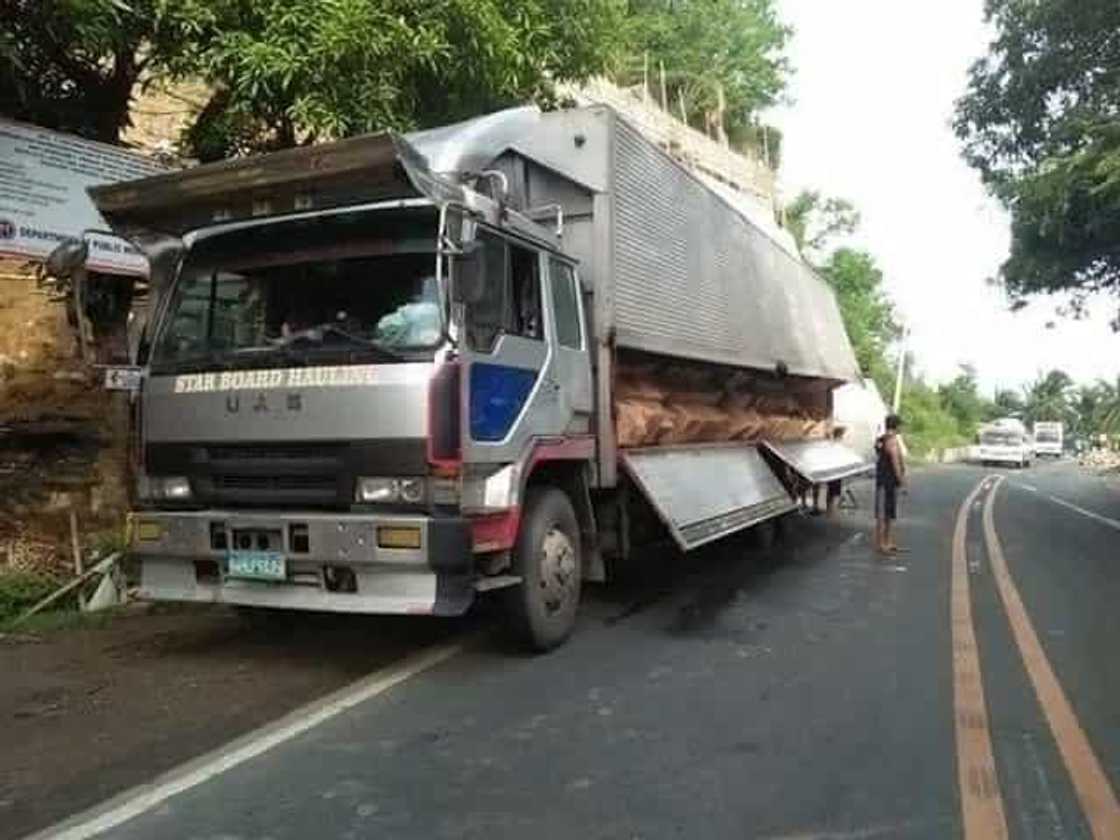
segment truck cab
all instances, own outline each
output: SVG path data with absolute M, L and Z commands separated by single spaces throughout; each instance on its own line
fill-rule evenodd
M 539 648 L 557 644 L 570 631 L 579 592 L 589 464 L 593 454 L 591 365 L 577 262 L 560 250 L 551 231 L 486 194 L 490 187 L 441 179 L 401 137 L 363 138 L 361 180 L 324 200 L 331 168 L 350 165 L 343 142 L 318 165 L 313 188 L 303 193 L 297 177 L 307 160 L 273 155 L 248 200 L 234 179 L 199 181 L 199 170 L 150 180 L 147 196 L 112 187 L 95 196 L 117 226 L 173 235 L 177 256 L 162 279 L 139 352 L 140 377 L 136 403 L 136 483 L 131 546 L 142 567 L 141 596 L 157 600 L 220 602 L 247 607 L 378 613 L 462 614 L 480 588 L 511 587 L 528 594 L 516 608 L 525 635 Z M 538 542 L 523 552 L 540 560 L 533 569 L 520 568 L 513 555 L 517 537 Z M 535 469 L 552 476 L 552 494 L 528 485 Z M 152 215 L 169 206 L 178 208 L 169 226 Z

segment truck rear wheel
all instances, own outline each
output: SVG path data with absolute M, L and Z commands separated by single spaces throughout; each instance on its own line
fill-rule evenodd
M 527 490 L 520 530 L 512 560 L 512 572 L 522 578 L 521 584 L 506 591 L 507 607 L 513 631 L 531 648 L 540 652 L 552 649 L 568 638 L 574 627 L 580 592 L 582 562 L 579 525 L 571 503 L 565 493 L 555 487 L 531 487 Z

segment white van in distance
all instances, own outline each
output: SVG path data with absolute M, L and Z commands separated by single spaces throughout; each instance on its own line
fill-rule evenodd
M 1034 457 L 1034 444 L 1023 423 L 1015 418 L 1001 418 L 981 427 L 978 433 L 979 443 L 973 450 L 973 460 L 985 465 L 993 465 L 1004 464 L 1021 468 L 1029 467 Z

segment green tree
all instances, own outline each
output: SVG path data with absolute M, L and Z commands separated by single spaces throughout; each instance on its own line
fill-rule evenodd
M 0 101 L 5 116 L 115 144 L 129 123 L 130 102 L 138 80 L 184 46 L 201 15 L 200 0 L 185 0 L 181 3 L 153 0 L 0 0 Z
M 824 197 L 819 191 L 803 190 L 785 209 L 785 227 L 789 230 L 802 254 L 809 260 L 818 257 L 839 237 L 851 235 L 859 228 L 860 215 L 852 203 L 846 199 L 834 197 Z
M 1078 387 L 1073 397 L 1074 424 L 1072 431 L 1076 436 L 1091 437 L 1102 433 L 1111 434 L 1120 431 L 1120 377 L 1115 384 L 1100 379 L 1095 383 Z
M 1014 301 L 1035 293 L 1071 290 L 1078 296 L 1092 290 L 1120 291 L 1120 140 L 1120 83 L 1116 80 L 1120 59 L 1120 4 L 1112 0 L 987 0 L 986 13 L 997 34 L 986 56 L 972 65 L 968 93 L 958 102 L 955 125 L 969 163 L 978 169 L 988 187 L 1009 208 L 1012 218 L 1012 253 L 1000 271 Z
M 583 79 L 608 67 L 620 48 L 624 8 L 617 0 L 235 0 L 214 1 L 223 7 L 171 68 L 178 76 L 203 78 L 215 92 L 188 135 L 190 145 L 203 160 L 342 137 L 386 128 L 407 129 L 429 127 L 530 100 L 551 102 L 558 82 Z
M 1060 421 L 1070 425 L 1073 418 L 1072 404 L 1074 384 L 1068 374 L 1060 370 L 1052 370 L 1024 388 L 1025 422 L 1029 425 L 1039 421 Z
M 961 365 L 961 373 L 950 382 L 942 385 L 937 389 L 942 407 L 956 420 L 958 434 L 965 438 L 971 438 L 980 424 L 991 417 L 995 411 L 994 405 L 979 394 L 975 368 L 970 365 Z
M 996 394 L 993 406 L 995 417 L 1022 417 L 1025 412 L 1025 404 L 1020 394 L 1012 390 L 999 390 Z
M 948 447 L 960 445 L 968 442 L 968 437 L 962 433 L 958 419 L 947 410 L 937 389 L 930 386 L 920 377 L 913 377 L 906 384 L 900 408 L 904 426 L 904 435 L 908 448 L 916 454 L 922 455 Z
M 691 124 L 705 125 L 718 118 L 721 95 L 724 105 L 723 124 L 731 139 L 753 143 L 754 121 L 759 110 L 775 103 L 786 89 L 790 68 L 783 52 L 792 31 L 779 20 L 774 0 L 629 0 L 626 32 L 628 57 L 622 72 L 625 80 L 640 80 L 644 68 L 649 68 L 651 87 L 658 88 L 659 67 L 665 66 L 668 106 L 675 110 L 683 99 Z
M 874 375 L 878 367 L 885 367 L 884 356 L 887 345 L 901 334 L 896 320 L 893 307 L 882 288 L 882 274 L 871 255 L 865 252 L 848 248 L 839 248 L 817 269 L 836 293 L 842 317 L 862 372 L 866 375 Z
M 189 149 L 206 160 L 386 128 L 420 128 L 530 100 L 551 103 L 558 82 L 581 79 L 609 68 L 624 47 L 625 0 L 204 0 L 0 0 L 0 95 L 9 116 L 111 142 L 118 141 L 137 82 L 145 78 L 182 78 L 207 83 L 213 94 L 186 136 Z

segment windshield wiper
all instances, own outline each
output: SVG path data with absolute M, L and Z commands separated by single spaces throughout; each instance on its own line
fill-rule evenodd
M 293 347 L 286 344 L 273 344 L 275 345 L 255 346 L 234 349 L 228 352 L 231 366 L 236 361 L 240 361 L 262 356 L 280 356 L 288 361 L 306 363 L 307 359 L 306 355 L 299 352 Z
M 288 336 L 277 340 L 273 347 L 282 348 L 288 348 L 302 341 L 310 341 L 322 345 L 328 334 L 336 335 L 355 345 L 374 352 L 393 361 L 405 361 L 405 356 L 377 342 L 353 334 L 336 324 L 329 322 L 321 324 L 296 332 Z
M 180 359 L 158 360 L 150 364 L 152 373 L 157 375 L 216 370 L 228 370 L 233 367 L 232 360 L 223 354 L 213 350 Z

